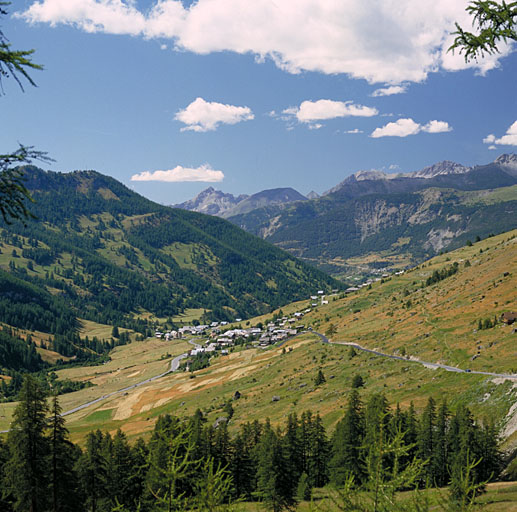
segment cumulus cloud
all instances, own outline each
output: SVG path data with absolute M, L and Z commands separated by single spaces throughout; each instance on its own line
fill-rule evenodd
M 148 181 L 171 182 L 221 182 L 224 178 L 224 174 L 222 171 L 212 169 L 207 163 L 197 168 L 190 168 L 181 166 L 177 166 L 170 170 L 166 170 L 146 171 L 136 174 L 131 177 L 131 181 Z
M 447 122 L 441 121 L 433 120 L 424 125 L 417 123 L 412 118 L 402 118 L 394 122 L 391 122 L 382 127 L 379 127 L 374 130 L 370 136 L 373 138 L 377 138 L 389 136 L 404 137 L 422 132 L 433 133 L 439 133 L 448 132 L 453 130 Z
M 443 69 L 452 71 L 473 66 L 483 73 L 498 66 L 498 60 L 510 52 L 510 46 L 500 46 L 501 53 L 467 64 L 461 55 L 448 53 L 455 20 L 464 26 L 470 26 L 470 17 L 465 11 L 466 0 L 388 0 L 369 2 L 354 0 L 298 0 L 294 2 L 273 2 L 269 0 L 257 0 L 246 2 L 239 0 L 198 0 L 187 5 L 180 0 L 155 0 L 149 9 L 139 10 L 134 0 L 37 0 L 19 15 L 30 23 L 67 24 L 88 32 L 104 32 L 170 40 L 178 50 L 206 54 L 213 52 L 226 51 L 255 55 L 260 62 L 269 58 L 280 68 L 289 72 L 314 71 L 328 74 L 343 73 L 375 83 L 395 85 L 405 82 L 423 82 L 429 73 Z
M 497 138 L 494 134 L 490 134 L 482 140 L 486 144 L 490 144 L 489 149 L 495 149 L 495 144 L 500 145 L 508 145 L 517 146 L 517 121 L 515 121 L 508 129 L 505 135 L 499 138 Z
M 422 131 L 424 131 L 428 133 L 442 133 L 451 131 L 452 129 L 447 122 L 442 121 L 432 120 L 424 126 L 422 127 Z
M 213 131 L 221 124 L 235 124 L 240 122 L 254 119 L 254 116 L 250 108 L 231 105 L 214 102 L 208 102 L 199 97 L 184 109 L 176 113 L 175 119 L 185 124 L 181 131 L 185 131 L 190 130 L 200 132 Z
M 374 91 L 371 95 L 373 97 L 389 96 L 399 94 L 405 93 L 407 90 L 407 85 L 401 85 L 403 86 L 395 85 L 397 86 L 392 86 L 385 88 L 380 88 Z
M 336 118 L 351 117 L 371 117 L 378 114 L 378 110 L 375 108 L 355 104 L 351 101 L 344 102 L 325 99 L 314 101 L 303 101 L 299 107 L 291 107 L 282 111 L 284 121 L 295 119 L 300 123 L 308 124 L 310 129 L 321 128 L 322 125 L 317 122 Z

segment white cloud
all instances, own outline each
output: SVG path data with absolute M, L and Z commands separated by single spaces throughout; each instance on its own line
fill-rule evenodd
M 325 99 L 314 101 L 303 101 L 299 107 L 291 107 L 282 111 L 283 119 L 288 121 L 295 118 L 298 122 L 308 124 L 310 129 L 321 128 L 321 124 L 315 122 L 320 121 L 346 117 L 371 117 L 378 114 L 378 109 L 356 104 L 350 101 L 343 102 Z
M 214 102 L 208 102 L 199 97 L 184 109 L 176 113 L 175 119 L 185 124 L 181 131 L 190 130 L 200 132 L 213 131 L 221 124 L 235 124 L 240 122 L 254 119 L 254 116 L 250 108 L 231 105 Z
M 190 168 L 181 166 L 177 166 L 170 170 L 166 170 L 146 171 L 136 174 L 131 177 L 131 181 L 148 181 L 171 182 L 221 182 L 224 178 L 224 174 L 222 171 L 212 169 L 207 163 L 197 168 Z
M 373 138 L 377 138 L 389 136 L 404 137 L 422 132 L 433 133 L 442 133 L 451 131 L 452 129 L 447 122 L 433 120 L 424 125 L 417 123 L 412 118 L 401 118 L 395 122 L 391 122 L 382 127 L 379 127 L 374 130 L 370 136 Z
M 488 148 L 491 149 L 495 148 L 494 144 L 501 145 L 508 145 L 517 146 L 517 121 L 515 121 L 508 129 L 505 135 L 497 139 L 494 134 L 490 134 L 482 140 L 484 143 L 493 145 Z
M 441 133 L 448 132 L 452 131 L 452 129 L 447 122 L 442 121 L 432 120 L 424 126 L 422 127 L 422 131 L 424 131 L 428 133 Z
M 386 88 L 380 88 L 374 91 L 371 95 L 372 97 L 376 97 L 387 96 L 405 93 L 407 90 L 407 85 L 401 85 L 403 86 L 396 85 L 395 86 L 391 86 Z
M 490 150 L 495 150 L 498 148 L 494 145 L 491 145 L 487 148 Z
M 422 126 L 420 125 L 409 118 L 402 118 L 395 122 L 391 122 L 382 127 L 379 127 L 374 130 L 371 135 L 372 138 L 378 138 L 388 136 L 406 137 L 406 136 L 415 134 L 419 132 Z
M 171 40 L 177 49 L 202 54 L 223 51 L 232 51 L 241 54 L 252 53 L 260 61 L 270 58 L 280 68 L 292 73 L 303 71 L 314 71 L 328 74 L 343 73 L 375 83 L 395 85 L 405 82 L 423 82 L 430 73 L 445 69 L 451 71 L 473 67 L 484 73 L 498 66 L 498 60 L 510 51 L 510 46 L 501 46 L 501 53 L 466 64 L 462 55 L 448 53 L 455 21 L 466 27 L 470 27 L 470 16 L 465 12 L 466 0 L 387 0 L 366 2 L 358 0 L 309 0 L 285 1 L 257 0 L 245 2 L 241 0 L 198 0 L 185 7 L 181 0 L 154 0 L 152 7 L 144 12 L 138 9 L 134 0 L 39 0 L 32 3 L 21 15 L 26 21 L 73 25 L 87 32 L 102 32 Z
M 345 133 L 350 134 L 356 134 L 363 133 L 363 131 L 358 129 L 359 128 L 354 128 L 356 129 L 353 129 L 345 131 Z

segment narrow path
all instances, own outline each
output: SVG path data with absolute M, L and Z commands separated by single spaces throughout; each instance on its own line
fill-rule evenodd
M 148 383 L 161 378 L 179 369 L 179 367 L 182 360 L 188 357 L 189 353 L 187 352 L 177 356 L 172 359 L 169 369 L 162 373 L 121 389 L 114 391 L 64 412 L 62 412 L 61 416 L 66 416 L 77 412 L 97 403 L 99 403 L 117 394 L 124 393 Z M 185 340 L 196 348 L 200 348 L 202 346 L 197 343 L 194 340 L 199 338 L 194 338 L 193 340 Z M 9 430 L 0 431 L 0 434 L 9 432 Z
M 443 364 L 411 359 L 400 356 L 388 354 L 378 351 L 369 349 L 353 342 L 332 342 L 324 335 L 315 331 L 311 331 L 316 335 L 320 337 L 323 343 L 338 345 L 343 345 L 350 346 L 356 349 L 378 356 L 402 361 L 410 363 L 414 363 L 422 365 L 426 367 L 437 368 L 443 369 L 450 372 L 476 374 L 494 377 L 498 377 L 512 379 L 517 379 L 517 374 L 504 374 L 466 369 L 462 369 Z
M 61 416 L 66 416 L 88 407 L 93 404 L 98 403 L 117 394 L 123 393 L 143 385 L 161 378 L 177 370 L 179 367 L 182 360 L 188 357 L 189 353 L 187 352 L 172 359 L 169 369 L 162 373 L 139 382 L 127 387 L 114 391 L 96 399 L 76 407 L 61 414 Z M 185 340 L 196 348 L 202 347 L 193 340 Z

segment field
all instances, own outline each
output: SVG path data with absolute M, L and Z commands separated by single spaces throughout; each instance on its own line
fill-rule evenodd
M 64 412 L 107 394 L 139 382 L 164 372 L 169 368 L 172 357 L 183 353 L 193 347 L 184 341 L 167 342 L 152 338 L 143 342 L 136 342 L 123 346 L 116 347 L 110 354 L 112 360 L 100 366 L 86 366 L 61 370 L 57 372 L 60 379 L 67 378 L 73 380 L 91 382 L 95 386 L 60 396 L 60 402 Z M 82 424 L 84 420 L 85 429 L 89 432 L 90 416 L 102 420 L 98 425 L 100 429 L 107 413 L 95 414 L 99 411 L 106 411 L 106 402 L 101 403 L 67 417 L 72 424 Z M 12 403 L 0 404 L 0 431 L 8 428 L 13 411 L 16 404 Z
M 499 482 L 487 485 L 487 492 L 479 497 L 476 502 L 477 506 L 473 509 L 485 512 L 517 512 L 517 482 Z M 336 494 L 330 488 L 314 489 L 313 498 L 311 502 L 300 502 L 295 509 L 298 512 L 336 512 L 344 509 L 339 507 L 340 502 Z M 427 491 L 419 491 L 422 496 L 426 496 L 429 501 L 431 510 L 438 512 L 449 509 L 444 508 L 447 497 L 447 489 L 432 489 Z M 234 506 L 235 512 L 262 512 L 266 509 L 259 503 L 241 503 Z M 397 499 L 402 503 L 407 503 L 413 496 L 412 492 L 397 493 Z M 331 494 L 335 496 L 333 500 Z

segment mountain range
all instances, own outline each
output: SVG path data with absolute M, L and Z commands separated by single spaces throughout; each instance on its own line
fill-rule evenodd
M 230 210 L 225 214 L 226 218 L 240 227 L 267 240 L 301 258 L 337 275 L 360 271 L 368 273 L 375 269 L 390 267 L 403 267 L 417 263 L 440 252 L 460 246 L 468 240 L 517 227 L 517 154 L 507 154 L 486 165 L 470 167 L 448 161 L 440 162 L 411 173 L 388 174 L 380 171 L 359 171 L 318 197 L 311 199 L 270 203 L 246 212 L 235 214 Z
M 238 196 L 216 190 L 212 186 L 201 192 L 194 198 L 173 207 L 226 218 L 237 215 L 244 214 L 259 208 L 272 205 L 280 205 L 290 203 L 296 201 L 305 201 L 309 199 L 292 188 L 280 188 L 265 190 L 252 195 L 243 194 Z

